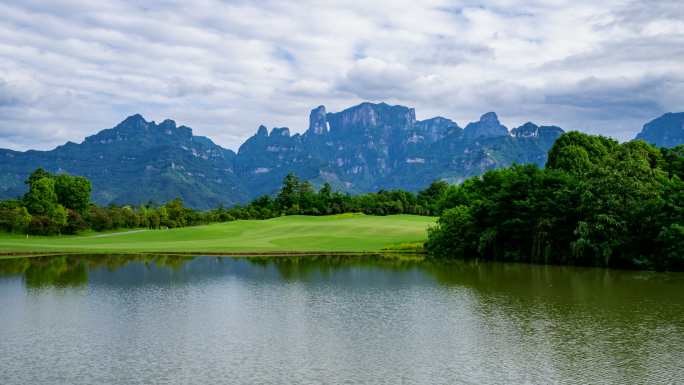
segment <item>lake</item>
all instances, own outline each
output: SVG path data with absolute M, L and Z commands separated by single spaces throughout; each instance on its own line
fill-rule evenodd
M 24 384 L 398 384 L 484 384 L 560 383 L 655 384 L 684 382 L 684 274 L 511 264 L 462 262 L 442 263 L 409 258 L 369 257 L 300 257 L 256 258 L 133 256 L 61 256 L 0 260 L 0 384 Z

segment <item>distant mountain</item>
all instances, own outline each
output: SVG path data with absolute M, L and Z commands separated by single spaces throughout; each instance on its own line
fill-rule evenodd
M 119 203 L 143 203 L 151 200 L 160 203 L 180 196 L 190 205 L 196 207 L 207 207 L 244 201 L 248 197 L 234 174 L 235 152 L 219 147 L 206 137 L 193 136 L 191 128 L 183 126 L 177 127 L 175 122 L 167 120 L 159 124 L 145 121 L 141 115 L 132 115 L 113 128 L 103 130 L 95 135 L 88 137 L 80 144 L 69 142 L 50 151 L 33 151 L 19 152 L 0 149 L 0 195 L 6 198 L 22 194 L 25 189 L 23 182 L 27 175 L 38 166 L 53 172 L 66 172 L 87 177 L 93 182 L 93 199 L 100 204 Z
M 328 113 L 323 105 L 311 111 L 308 130 L 302 134 L 291 134 L 287 127 L 270 129 L 263 126 L 240 147 L 237 154 L 214 144 L 209 138 L 193 135 L 191 129 L 168 120 L 159 124 L 145 121 L 141 115 L 131 116 L 113 128 L 104 130 L 78 144 L 70 142 L 51 151 L 25 151 L 0 150 L 0 197 L 16 197 L 24 192 L 23 180 L 34 168 L 41 167 L 53 172 L 65 172 L 88 177 L 93 181 L 94 200 L 101 204 L 145 203 L 149 200 L 161 202 L 180 196 L 189 205 L 200 208 L 244 202 L 259 195 L 275 193 L 286 173 L 293 172 L 317 185 L 328 182 L 338 189 L 355 193 L 397 188 L 416 190 L 423 188 L 436 179 L 458 182 L 491 169 L 517 163 L 545 164 L 547 150 L 564 130 L 554 126 L 538 126 L 530 122 L 510 130 L 499 122 L 497 115 L 491 111 L 463 128 L 448 118 L 438 117 L 420 121 L 416 120 L 414 108 L 384 104 L 363 103 L 340 112 Z
M 309 129 L 303 134 L 290 135 L 288 129 L 274 128 L 270 133 L 263 127 L 240 147 L 236 161 L 236 167 L 248 191 L 258 194 L 273 192 L 282 177 L 291 171 L 318 184 L 328 182 L 337 188 L 352 192 L 360 192 L 399 188 L 414 190 L 423 188 L 436 178 L 458 182 L 470 176 L 478 175 L 489 169 L 517 163 L 532 163 L 543 165 L 548 150 L 554 141 L 563 131 L 556 127 L 541 127 L 528 123 L 529 128 L 517 128 L 510 132 L 506 127 L 500 124 L 495 113 L 487 113 L 477 122 L 469 124 L 465 130 L 449 119 L 438 117 L 421 121 L 416 120 L 414 110 L 406 107 L 381 104 L 363 103 L 337 113 L 327 113 L 322 105 L 311 111 Z
M 641 139 L 660 147 L 673 147 L 680 144 L 684 144 L 684 112 L 678 113 L 667 113 L 645 124 L 641 132 L 637 134 L 636 139 Z

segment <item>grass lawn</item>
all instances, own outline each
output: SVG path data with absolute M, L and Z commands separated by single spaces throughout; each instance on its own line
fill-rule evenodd
M 167 230 L 146 230 L 134 232 L 108 233 L 105 237 L 95 233 L 73 236 L 30 237 L 0 233 L 0 253 L 59 252 L 82 252 L 105 253 L 128 252 L 250 253 L 297 252 L 355 252 L 374 251 L 404 243 L 418 242 L 425 239 L 427 229 L 437 218 L 410 215 L 378 216 L 369 216 L 361 214 L 342 214 L 331 216 L 290 216 L 264 220 L 247 220 Z

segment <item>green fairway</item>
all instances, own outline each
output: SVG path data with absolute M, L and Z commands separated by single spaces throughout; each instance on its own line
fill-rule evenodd
M 0 234 L 0 253 L 59 252 L 91 252 L 95 253 L 128 252 L 252 253 L 295 252 L 353 252 L 376 251 L 399 244 L 423 241 L 426 237 L 426 229 L 436 221 L 434 217 L 407 215 L 381 216 L 368 216 L 360 214 L 343 214 L 331 216 L 290 216 L 264 220 L 248 220 L 165 230 L 147 230 L 101 234 L 94 233 L 78 236 L 53 236 L 49 237 Z

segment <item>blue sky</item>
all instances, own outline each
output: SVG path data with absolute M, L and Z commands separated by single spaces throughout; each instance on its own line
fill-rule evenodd
M 414 106 L 419 119 L 440 115 L 454 119 L 463 126 L 488 111 L 497 111 L 502 122 L 511 128 L 528 121 L 612 136 L 624 141 L 633 137 L 643 123 L 667 111 L 684 111 L 684 7 L 680 1 L 575 0 L 395 1 L 155 1 L 135 2 L 100 0 L 0 1 L 0 147 L 23 150 L 28 148 L 49 149 L 68 140 L 77 142 L 101 129 L 111 127 L 131 114 L 141 113 L 149 120 L 173 119 L 233 150 L 257 129 L 258 125 L 287 126 L 295 133 L 306 129 L 309 110 L 323 103 L 332 112 L 366 100 Z

